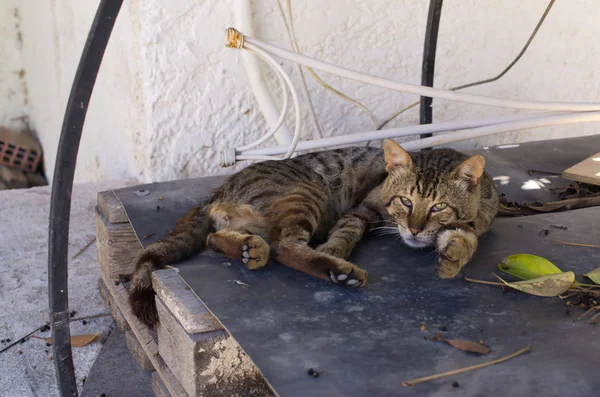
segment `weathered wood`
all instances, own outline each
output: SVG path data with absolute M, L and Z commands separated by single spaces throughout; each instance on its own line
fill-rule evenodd
M 105 278 L 104 283 L 109 291 L 115 304 L 120 310 L 142 348 L 146 353 L 154 368 L 163 381 L 172 397 L 189 397 L 189 396 L 174 376 L 172 371 L 166 364 L 159 354 L 156 338 L 147 326 L 141 323 L 133 313 L 129 304 L 127 291 L 123 284 L 116 285 Z
M 152 388 L 155 395 L 155 397 L 171 397 L 166 387 L 156 372 L 152 373 Z
M 129 220 L 125 210 L 120 201 L 112 190 L 109 191 L 99 192 L 97 196 L 97 204 L 103 216 L 111 223 L 129 223 Z
M 147 371 L 153 371 L 154 367 L 152 363 L 148 357 L 146 353 L 135 336 L 132 331 L 127 331 L 125 334 L 127 346 L 131 354 L 134 358 L 137 364 L 142 370 Z
M 99 278 L 98 283 L 98 287 L 101 298 L 106 306 L 109 308 L 112 315 L 120 329 L 127 332 L 130 328 L 128 324 L 120 310 L 116 304 L 105 283 L 103 278 Z
M 158 329 L 158 343 L 160 355 L 186 391 L 192 396 L 238 397 L 255 396 L 269 396 L 274 395 L 259 371 L 234 339 L 224 331 L 216 331 L 193 334 L 188 334 L 166 306 L 157 298 L 157 308 L 161 325 Z
M 600 185 L 600 153 L 598 153 L 563 171 L 562 176 L 565 179 L 577 181 L 596 185 Z
M 172 397 L 190 397 L 190 395 L 186 392 L 178 381 L 175 377 L 171 369 L 167 365 L 164 361 L 161 356 L 157 355 L 155 358 L 156 363 L 155 368 L 167 390 Z
M 158 297 L 162 302 L 179 322 L 187 333 L 191 334 L 221 330 L 223 329 L 222 325 L 208 310 L 200 300 L 175 271 L 171 269 L 165 269 L 154 272 L 152 277 L 153 287 Z
M 111 223 L 104 217 L 100 211 L 96 207 L 96 219 L 97 257 L 102 269 L 102 273 L 112 280 L 118 280 L 120 275 L 131 275 L 135 268 L 136 261 L 143 250 L 130 223 Z
M 113 299 L 116 305 L 122 313 L 130 328 L 134 333 L 136 337 L 150 358 L 154 356 L 158 355 L 158 349 L 155 337 L 147 326 L 140 322 L 138 318 L 133 313 L 128 298 L 129 294 L 124 285 L 120 283 L 117 285 L 109 280 L 105 279 L 103 274 L 103 280 Z

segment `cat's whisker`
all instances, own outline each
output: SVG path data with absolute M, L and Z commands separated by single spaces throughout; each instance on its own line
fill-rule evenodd
M 380 229 L 389 230 L 397 230 L 397 228 L 395 227 L 386 226 L 383 226 L 374 228 L 370 229 L 372 230 L 382 230 Z

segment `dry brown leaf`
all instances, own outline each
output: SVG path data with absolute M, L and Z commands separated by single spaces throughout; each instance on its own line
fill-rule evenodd
M 96 334 L 92 334 L 72 335 L 71 338 L 71 345 L 74 347 L 82 347 L 87 345 L 93 342 L 98 338 L 99 334 L 97 332 Z M 49 338 L 43 338 L 46 342 L 51 344 L 53 339 Z
M 524 281 L 514 282 L 507 282 L 498 276 L 494 274 L 502 283 L 510 287 L 532 295 L 547 297 L 557 296 L 565 292 L 572 285 L 575 280 L 575 276 L 573 272 L 569 271 L 569 272 L 548 275 L 535 278 Z
M 468 340 L 450 340 L 441 338 L 439 339 L 446 342 L 454 347 L 463 351 L 482 354 L 487 354 L 490 352 L 490 348 L 480 343 Z

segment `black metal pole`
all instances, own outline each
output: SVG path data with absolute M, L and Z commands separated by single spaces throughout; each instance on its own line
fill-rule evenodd
M 430 0 L 428 15 L 426 26 L 422 67 L 421 85 L 432 87 L 434 80 L 435 62 L 438 34 L 443 0 Z M 432 97 L 421 97 L 420 102 L 420 124 L 432 124 Z M 420 137 L 425 138 L 432 136 L 432 134 L 421 134 Z
M 103 55 L 123 0 L 101 0 L 88 36 L 78 67 L 71 90 L 64 117 L 58 149 L 53 180 L 50 215 L 48 260 L 50 321 L 52 332 L 54 361 L 58 387 L 61 396 L 78 396 L 70 339 L 68 293 L 68 238 L 72 187 L 78 150 L 85 118 L 89 102 Z

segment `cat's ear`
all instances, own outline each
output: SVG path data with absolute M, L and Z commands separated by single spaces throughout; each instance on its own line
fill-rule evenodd
M 387 138 L 384 142 L 384 146 L 385 164 L 386 170 L 390 171 L 392 169 L 398 167 L 409 169 L 412 165 L 412 160 L 409 154 L 396 142 Z
M 471 186 L 475 186 L 478 184 L 479 180 L 483 174 L 485 165 L 485 160 L 483 156 L 479 155 L 475 155 L 462 162 L 454 171 L 453 173 L 455 177 L 469 182 Z

